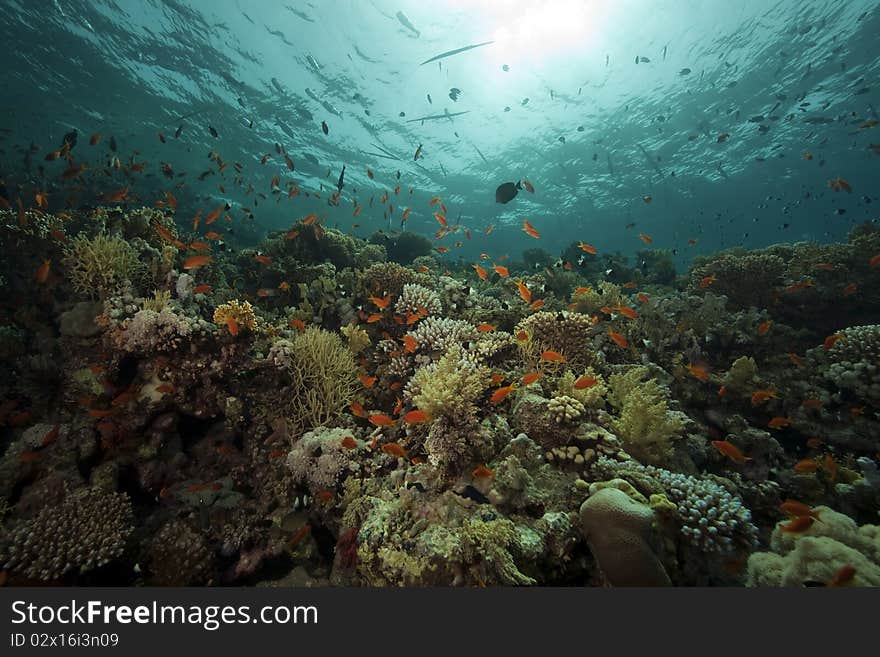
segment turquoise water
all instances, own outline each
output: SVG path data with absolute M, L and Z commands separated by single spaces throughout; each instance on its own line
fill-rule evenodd
M 474 260 L 480 252 L 512 253 L 537 245 L 556 255 L 572 241 L 584 240 L 603 252 L 631 254 L 644 246 L 637 233 L 650 235 L 656 248 L 673 249 L 680 267 L 694 255 L 738 245 L 754 248 L 780 241 L 839 240 L 857 223 L 874 218 L 877 128 L 862 127 L 876 120 L 879 17 L 877 2 L 636 1 L 472 2 L 243 2 L 227 0 L 82 2 L 5 0 L 0 36 L 5 44 L 2 163 L 7 188 L 34 176 L 42 154 L 22 168 L 25 147 L 55 148 L 72 128 L 80 134 L 75 156 L 90 168 L 77 199 L 86 204 L 110 185 L 103 173 L 113 135 L 121 158 L 149 162 L 143 176 L 119 179 L 147 205 L 171 189 L 181 201 L 181 218 L 225 199 L 236 217 L 251 215 L 238 238 L 252 241 L 313 211 L 328 215 L 325 224 L 367 236 L 377 229 L 398 230 L 404 207 L 412 207 L 406 227 L 431 236 L 439 227 L 426 200 L 442 195 L 449 219 L 479 235 L 494 223 L 492 238 L 467 240 L 450 254 Z M 273 175 L 311 191 L 334 190 L 343 164 L 347 167 L 339 208 L 303 197 L 253 200 L 259 191 L 268 195 Z M 494 202 L 494 187 L 525 177 L 536 189 L 503 206 Z M 196 177 L 210 168 L 209 151 L 241 166 L 240 175 Z M 45 163 L 52 203 L 66 193 L 53 178 L 64 162 Z M 426 64 L 421 63 L 444 52 L 487 41 L 492 43 Z M 851 184 L 852 194 L 832 192 L 826 182 L 839 176 Z M 525 217 L 542 233 L 537 243 L 520 232 Z M 382 216 L 381 191 L 390 191 L 391 217 Z M 275 144 L 289 152 L 296 169 L 290 172 Z M 103 142 L 90 150 L 87 138 L 101 132 Z M 161 162 L 169 163 L 175 178 L 161 176 Z M 359 217 L 352 217 L 355 204 L 365 206 Z

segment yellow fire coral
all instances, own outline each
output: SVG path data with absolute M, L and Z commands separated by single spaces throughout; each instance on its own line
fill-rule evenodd
M 255 330 L 257 326 L 256 318 L 251 304 L 247 301 L 232 300 L 217 307 L 214 312 L 213 317 L 213 322 L 219 326 L 227 326 L 230 318 L 238 325 L 239 329 Z
M 123 239 L 101 233 L 92 238 L 82 235 L 78 235 L 70 240 L 64 250 L 63 263 L 68 270 L 69 279 L 77 292 L 90 297 L 105 296 L 116 290 L 125 280 L 131 281 L 143 275 L 144 269 L 136 251 Z
M 269 359 L 287 370 L 291 378 L 290 393 L 290 412 L 288 418 L 297 430 L 316 427 L 322 425 L 327 426 L 339 416 L 353 399 L 357 383 L 356 374 L 357 368 L 353 353 L 337 334 L 311 326 L 290 340 L 277 340 L 270 349 Z

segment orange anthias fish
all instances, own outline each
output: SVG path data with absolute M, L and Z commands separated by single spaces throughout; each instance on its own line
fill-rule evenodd
M 815 511 L 808 505 L 792 499 L 788 499 L 778 507 L 786 513 L 794 517 L 802 517 L 809 516 L 819 520 L 819 511 Z
M 481 280 L 486 281 L 488 277 L 487 271 L 477 264 L 471 265 Z
M 524 283 L 520 280 L 516 282 L 519 294 L 523 300 L 527 304 L 531 302 L 531 293 Z
M 592 387 L 598 383 L 598 379 L 596 377 L 586 376 L 582 376 L 575 381 L 573 385 L 574 389 L 581 390 L 588 389 Z
M 609 328 L 608 333 L 609 337 L 619 346 L 623 348 L 627 347 L 629 343 L 624 336 L 616 332 Z
M 802 533 L 808 530 L 817 520 L 811 516 L 799 516 L 786 523 L 779 526 L 780 530 L 787 533 Z
M 828 181 L 828 187 L 836 192 L 845 191 L 848 193 L 852 193 L 852 188 L 850 184 L 839 176 L 835 178 Z
M 383 427 L 391 426 L 394 424 L 394 420 L 387 415 L 383 414 L 377 414 L 369 416 L 367 419 L 370 423 L 376 426 Z
M 378 380 L 376 376 L 359 375 L 359 379 L 366 389 L 371 389 L 377 381 Z
M 234 337 L 238 335 L 240 331 L 239 325 L 236 319 L 230 315 L 228 315 L 225 320 L 229 333 Z
M 427 413 L 421 410 L 415 409 L 410 411 L 403 416 L 404 422 L 415 424 L 416 423 L 423 423 L 430 422 L 430 418 Z
M 833 334 L 827 337 L 826 337 L 823 343 L 823 348 L 827 350 L 832 348 L 836 343 L 839 339 L 843 338 L 843 334 Z
M 510 393 L 516 389 L 516 385 L 512 384 L 507 386 L 499 388 L 491 395 L 490 399 L 490 403 L 494 405 L 500 404 Z
M 539 232 L 535 229 L 533 225 L 526 219 L 523 225 L 523 231 L 530 236 L 538 240 L 541 237 Z
M 495 331 L 497 327 L 495 325 L 484 323 L 477 325 L 476 329 L 479 332 L 486 333 Z
M 40 266 L 37 270 L 35 276 L 37 283 L 41 284 L 45 284 L 47 282 L 49 275 L 51 263 L 51 260 L 47 259 Z
M 640 292 L 637 296 L 638 301 L 643 304 L 649 303 L 649 298 L 645 293 L 641 292 Z
M 485 231 L 484 233 L 487 237 L 493 230 L 495 225 L 494 224 L 490 224 Z
M 381 446 L 381 451 L 389 455 L 400 458 L 406 458 L 408 455 L 408 453 L 402 446 L 397 443 L 386 443 Z
M 405 335 L 402 340 L 404 344 L 404 353 L 414 353 L 417 345 L 417 340 L 411 335 Z
M 493 265 L 492 268 L 499 276 L 504 278 L 509 277 L 509 270 L 505 267 L 498 265 Z
M 622 315 L 630 319 L 637 319 L 638 315 L 637 311 L 631 308 L 624 306 L 618 306 L 613 309 Z
M 690 364 L 686 366 L 686 368 L 690 374 L 696 378 L 701 381 L 707 381 L 709 378 L 709 374 L 705 367 L 700 366 L 698 365 Z
M 813 473 L 817 471 L 819 466 L 818 462 L 814 459 L 804 459 L 797 462 L 792 468 L 797 472 L 803 474 Z
M 804 358 L 793 352 L 788 352 L 787 355 L 790 360 L 795 366 L 800 367 L 805 366 L 806 362 Z
M 778 429 L 786 427 L 792 425 L 792 420 L 786 417 L 776 416 L 769 421 L 767 427 L 773 429 Z
M 434 206 L 435 205 L 441 201 L 441 197 L 440 196 L 436 196 L 431 198 L 429 202 L 430 206 Z
M 549 350 L 541 353 L 539 358 L 544 361 L 551 362 L 566 362 L 566 357 L 555 351 Z
M 289 321 L 289 325 L 296 330 L 301 333 L 305 331 L 305 322 L 301 319 L 293 318 Z
M 368 300 L 375 304 L 378 307 L 383 310 L 387 309 L 390 303 L 391 299 L 391 295 L 387 295 L 382 298 L 380 298 L 373 296 L 368 297 Z
M 710 275 L 712 276 L 707 276 L 702 278 L 699 285 L 702 290 L 708 287 L 713 283 L 717 281 L 717 277 L 714 275 Z
M 851 583 L 857 572 L 855 567 L 851 565 L 845 565 L 836 572 L 832 579 L 827 582 L 827 587 L 839 587 Z
M 215 221 L 220 215 L 224 211 L 225 206 L 219 206 L 210 213 L 205 217 L 204 221 L 206 225 L 209 225 Z
M 494 471 L 485 466 L 481 465 L 476 468 L 472 471 L 471 475 L 473 479 L 486 479 L 494 477 L 495 474 Z
M 523 376 L 521 381 L 523 385 L 530 385 L 534 383 L 541 378 L 543 374 L 539 372 L 533 372 L 527 374 Z
M 541 299 L 538 299 L 533 302 L 530 306 L 533 310 L 535 310 L 539 309 L 544 306 L 545 302 Z
M 365 418 L 367 417 L 366 412 L 362 405 L 357 402 L 351 402 L 349 407 L 353 414 L 358 417 Z
M 744 456 L 740 450 L 734 445 L 728 441 L 719 441 L 718 440 L 710 442 L 719 452 L 733 461 L 741 464 L 751 460 L 753 458 Z
M 270 265 L 272 262 L 272 258 L 268 256 L 259 254 L 253 256 L 254 260 L 264 265 Z
M 651 237 L 644 233 L 639 233 L 638 235 L 641 240 L 646 244 L 650 244 L 654 241 Z
M 858 285 L 852 281 L 844 287 L 841 292 L 841 297 L 847 297 L 852 295 L 856 293 L 858 289 Z
M 757 335 L 761 336 L 765 335 L 769 330 L 773 324 L 772 320 L 766 320 L 759 325 L 757 331 Z
M 873 269 L 878 267 L 879 265 L 880 267 L 880 254 L 875 254 L 877 255 L 872 256 L 869 262 L 869 266 Z
M 756 406 L 770 399 L 779 399 L 775 391 L 761 389 L 754 392 L 751 398 L 752 405 Z
M 839 469 L 839 467 L 835 459 L 830 453 L 826 453 L 823 458 L 822 466 L 832 483 L 836 481 Z
M 184 262 L 183 267 L 184 270 L 189 270 L 199 268 L 212 262 L 213 260 L 212 256 L 202 255 L 197 255 L 189 258 Z
M 578 244 L 578 248 L 589 254 L 595 255 L 598 253 L 596 248 L 589 244 L 584 243 L 581 240 Z

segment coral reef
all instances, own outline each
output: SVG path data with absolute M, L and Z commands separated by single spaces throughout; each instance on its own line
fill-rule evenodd
M 43 211 L 0 211 L 0 244 L 10 256 L 0 273 L 9 295 L 0 308 L 0 558 L 11 585 L 44 582 L 84 585 L 215 585 L 308 582 L 346 586 L 525 585 L 879 585 L 877 532 L 880 333 L 876 288 L 880 232 L 861 226 L 839 245 L 782 244 L 755 251 L 736 249 L 695 259 L 688 275 L 677 279 L 670 251 L 642 250 L 633 264 L 622 254 L 593 255 L 571 244 L 560 261 L 541 249 L 508 259 L 486 253 L 477 264 L 452 258 L 420 235 L 376 233 L 372 243 L 329 227 L 315 214 L 262 238 L 249 223 L 203 231 L 177 222 L 168 196 L 154 208 L 100 207 L 61 218 Z M 816 522 L 781 520 L 792 509 Z

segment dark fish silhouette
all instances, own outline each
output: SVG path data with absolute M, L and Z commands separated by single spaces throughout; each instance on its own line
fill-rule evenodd
M 209 131 L 211 135 L 215 138 L 219 137 L 217 132 L 212 126 L 208 126 Z
M 321 125 L 323 133 L 326 135 L 330 134 L 329 133 L 329 129 L 325 121 L 322 121 Z
M 496 201 L 498 203 L 506 204 L 518 195 L 518 191 L 522 189 L 522 186 L 520 182 L 515 183 L 511 182 L 507 182 L 497 187 L 495 195 Z
M 494 43 L 494 41 L 490 41 L 467 46 L 442 53 L 424 61 L 419 65 L 422 65 L 458 54 L 469 50 Z
M 338 180 L 337 187 L 339 192 L 341 192 L 344 186 L 344 176 L 346 168 L 344 164 L 340 175 Z

